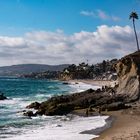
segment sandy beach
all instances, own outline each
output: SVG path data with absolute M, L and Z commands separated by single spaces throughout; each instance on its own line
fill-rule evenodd
M 106 115 L 111 117 L 107 120 L 107 124 L 108 123 L 105 127 L 99 128 L 95 130 L 88 130 L 81 133 L 85 134 L 91 134 L 101 135 L 97 138 L 93 138 L 92 140 L 140 140 L 140 119 L 139 115 L 132 114 L 134 115 L 129 114 L 125 114 L 123 109 L 119 111 L 116 111 L 102 112 L 102 115 Z M 75 113 L 79 115 L 83 115 L 84 117 L 85 109 L 82 110 L 78 110 L 73 113 Z
M 140 140 L 140 119 L 139 115 L 134 115 L 122 113 L 124 111 L 115 111 L 111 112 L 107 112 L 104 114 L 115 117 L 115 121 L 113 122 L 111 127 L 103 132 L 101 133 L 100 137 L 92 139 L 95 140 Z
M 122 111 L 116 111 L 102 112 L 103 115 L 107 115 L 112 117 L 113 118 L 114 118 L 110 128 L 108 128 L 104 130 L 104 128 L 99 131 L 104 131 L 99 134 L 100 136 L 91 140 L 140 140 L 140 116 L 137 114 L 133 114 L 133 116 L 130 112 L 129 114 L 124 113 L 124 110 L 120 110 Z M 109 81 L 103 81 L 85 80 L 74 80 L 71 82 L 82 82 L 88 84 L 102 86 L 108 85 L 106 86 L 113 85 L 114 85 L 115 82 Z M 83 111 L 80 111 L 81 113 L 81 115 Z M 93 133 L 97 131 L 92 131 Z
M 88 79 L 84 80 L 86 79 L 81 80 L 83 79 L 79 80 L 71 80 L 68 82 L 75 82 L 76 83 L 81 82 L 87 84 L 98 86 L 106 86 L 104 85 L 109 86 L 114 86 L 115 83 L 117 83 L 117 81 L 101 80 L 96 80 Z

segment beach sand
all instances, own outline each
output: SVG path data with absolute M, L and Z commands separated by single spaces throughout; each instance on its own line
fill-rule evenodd
M 106 120 L 107 124 L 104 127 L 91 130 L 89 130 L 81 132 L 83 134 L 92 134 L 99 135 L 99 137 L 98 138 L 94 138 L 91 140 L 140 140 L 140 115 L 128 114 L 122 113 L 125 111 L 123 110 L 119 111 L 116 111 L 102 112 L 102 115 L 109 116 L 111 116 Z M 85 113 L 86 109 L 81 109 L 73 112 L 73 113 L 78 115 L 85 116 Z M 89 116 L 92 116 L 94 114 L 89 114 Z
M 90 132 L 94 134 L 97 132 L 100 136 L 91 140 L 140 140 L 140 114 L 134 114 L 128 113 L 130 114 L 124 113 L 124 110 L 120 110 L 122 111 L 115 111 L 103 112 L 101 113 L 105 115 L 112 116 L 110 117 L 115 119 L 111 119 L 112 123 L 113 124 L 109 124 L 109 125 L 106 129 L 104 128 L 99 129 L 98 132 L 95 130 L 91 130 Z M 109 85 L 113 86 L 115 83 L 116 82 L 108 81 L 103 81 L 85 80 L 72 80 L 72 82 L 82 82 L 88 84 L 100 86 L 106 86 L 104 85 L 111 86 Z M 79 114 L 84 114 L 84 112 L 86 111 L 82 110 L 77 113 Z
M 117 84 L 117 81 L 101 80 L 96 80 L 88 79 L 84 80 L 86 79 L 82 80 L 69 80 L 69 82 L 75 82 L 76 83 L 81 82 L 87 84 L 98 86 L 106 86 L 104 85 L 108 86 L 112 86 L 111 87 L 115 85 L 116 82 Z
M 101 133 L 100 137 L 92 139 L 95 140 L 140 140 L 140 116 L 138 115 L 134 115 L 122 113 L 122 111 L 114 111 L 110 112 L 107 112 L 104 114 L 115 117 L 115 121 L 113 122 L 111 127 L 110 128 L 105 130 L 105 131 Z

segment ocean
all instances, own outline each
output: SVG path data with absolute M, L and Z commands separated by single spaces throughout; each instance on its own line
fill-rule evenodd
M 39 80 L 25 79 L 5 77 L 0 77 L 0 90 L 9 98 L 6 100 L 0 101 L 0 140 L 59 140 L 57 139 L 64 140 L 88 140 L 98 136 L 91 134 L 81 134 L 79 133 L 88 130 L 94 129 L 102 127 L 106 124 L 105 120 L 109 117 L 105 116 L 82 117 L 70 114 L 66 116 L 39 116 L 30 118 L 23 116 L 23 112 L 20 112 L 24 110 L 26 106 L 35 101 L 40 102 L 45 101 L 53 96 L 69 94 L 86 90 L 90 88 L 94 89 L 98 88 L 97 86 L 89 85 L 82 83 L 76 84 L 72 83 L 68 85 L 63 84 L 61 81 L 45 80 Z

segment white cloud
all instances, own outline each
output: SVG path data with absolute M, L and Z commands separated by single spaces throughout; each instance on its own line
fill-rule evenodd
M 80 12 L 81 15 L 88 16 L 95 17 L 95 13 L 91 11 L 84 11 L 84 10 Z
M 120 21 L 120 18 L 116 16 L 107 14 L 105 11 L 98 9 L 99 10 L 92 11 L 84 10 L 80 12 L 81 15 L 86 16 L 93 17 L 94 18 L 98 18 L 102 20 L 109 20 L 116 21 Z
M 94 32 L 81 31 L 81 32 L 70 35 L 65 35 L 62 30 L 58 30 L 54 32 L 41 31 L 37 32 L 36 31 L 27 33 L 22 37 L 8 37 L 0 36 L 0 65 L 6 65 L 26 63 L 34 63 L 51 64 L 74 63 L 79 63 L 88 59 L 90 63 L 94 63 L 102 61 L 104 59 L 118 58 L 128 53 L 132 52 L 136 50 L 136 46 L 134 38 L 133 31 L 129 26 L 122 27 L 118 26 L 114 26 L 110 27 L 106 25 L 103 25 L 98 27 L 96 31 Z
M 101 10 L 97 10 L 98 17 L 101 19 L 106 20 L 110 18 L 110 16 L 105 13 L 105 12 Z

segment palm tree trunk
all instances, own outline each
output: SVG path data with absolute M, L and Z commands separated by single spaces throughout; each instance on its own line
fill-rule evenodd
M 135 36 L 137 45 L 138 52 L 140 49 L 139 48 L 139 44 L 137 34 L 135 26 L 134 19 L 133 20 L 133 24 Z

